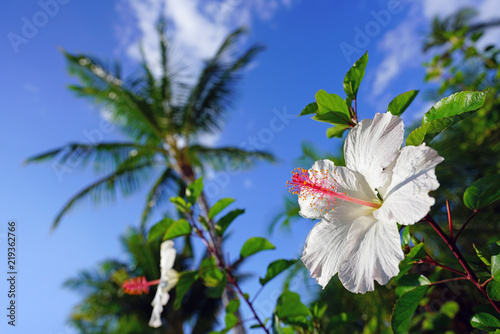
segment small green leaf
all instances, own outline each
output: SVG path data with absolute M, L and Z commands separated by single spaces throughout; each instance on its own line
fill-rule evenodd
M 391 323 L 392 328 L 395 334 L 406 333 L 408 332 L 413 316 L 421 300 L 427 292 L 429 286 L 423 285 L 425 286 L 420 286 L 405 293 L 398 299 L 394 308 Z
M 452 95 L 439 101 L 425 114 L 422 122 L 422 126 L 416 129 L 410 133 L 405 144 L 418 146 L 424 142 L 428 144 L 440 133 L 452 125 L 470 116 L 472 113 L 481 108 L 485 101 L 486 92 L 460 92 Z
M 238 324 L 238 320 L 236 316 L 232 313 L 227 313 L 225 316 L 225 320 L 226 330 L 230 329 L 234 327 Z
M 300 301 L 300 296 L 296 293 L 289 291 L 285 291 L 279 298 L 277 302 L 276 308 L 276 312 L 277 316 L 281 319 L 291 318 L 292 317 L 309 316 L 310 312 L 308 308 Z
M 426 254 L 425 247 L 424 243 L 419 243 L 413 247 L 405 258 L 402 262 L 402 263 L 407 264 L 409 264 L 424 258 L 426 257 Z
M 207 287 L 206 294 L 209 298 L 220 299 L 221 299 L 227 284 L 227 277 L 224 277 L 220 283 L 217 286 L 213 287 Z
M 191 205 L 194 205 L 201 194 L 203 189 L 203 177 L 201 177 L 196 180 L 187 186 L 186 191 L 186 197 L 188 201 Z
M 497 175 L 488 176 L 475 181 L 472 185 L 467 188 L 464 194 L 464 203 L 469 209 L 474 210 L 478 210 L 483 208 L 491 204 L 500 199 L 500 174 L 495 174 Z
M 500 320 L 496 317 L 488 313 L 477 313 L 471 318 L 470 322 L 472 326 L 472 327 L 477 328 L 483 330 L 487 332 L 500 328 Z
M 358 90 L 361 82 L 364 76 L 365 70 L 368 60 L 368 55 L 366 51 L 365 54 L 359 59 L 354 64 L 347 73 L 345 77 L 343 82 L 344 90 L 348 98 L 352 100 L 356 99 Z
M 344 132 L 351 126 L 347 125 L 339 125 L 341 124 L 334 126 L 327 129 L 326 134 L 329 139 L 333 138 L 334 137 L 340 138 L 342 137 Z
M 174 309 L 177 310 L 181 307 L 182 301 L 185 295 L 194 282 L 198 279 L 198 272 L 196 271 L 185 271 L 187 272 L 182 272 L 179 277 L 179 279 L 176 286 L 176 298 L 174 304 Z
M 184 219 L 180 219 L 176 221 L 174 221 L 170 219 L 166 225 L 166 228 L 165 233 L 163 237 L 163 240 L 167 240 L 175 238 L 181 236 L 189 235 L 191 232 L 191 225 Z
M 395 282 L 399 281 L 411 268 L 413 266 L 414 262 L 424 258 L 426 257 L 426 252 L 424 247 L 424 243 L 420 242 L 414 246 L 406 256 L 404 260 L 400 263 L 400 271 L 396 277 L 394 279 Z
M 149 231 L 148 240 L 148 242 L 150 242 L 161 236 L 163 236 L 170 225 L 175 221 L 169 218 L 165 218 L 160 221 L 154 225 L 153 225 Z
M 234 199 L 230 198 L 223 198 L 214 204 L 209 211 L 209 219 L 213 219 L 214 217 L 228 206 L 234 202 Z
M 402 241 L 403 239 L 403 245 L 408 246 L 410 245 L 411 236 L 410 235 L 410 226 L 405 226 L 405 228 L 403 230 Z
M 184 213 L 189 211 L 190 204 L 188 205 L 185 200 L 181 197 L 174 197 L 169 200 L 176 206 L 179 211 L 184 212 Z
M 240 215 L 244 213 L 246 211 L 243 209 L 236 209 L 231 211 L 221 218 L 219 220 L 215 226 L 215 231 L 218 236 L 222 236 L 223 234 L 229 226 L 234 220 L 236 218 Z
M 495 276 L 498 277 L 500 273 L 500 254 L 496 254 L 491 256 L 491 275 L 495 277 Z M 500 281 L 500 276 L 499 278 Z
M 302 116 L 310 114 L 314 114 L 317 112 L 318 108 L 318 106 L 316 102 L 315 102 L 308 104 L 302 111 L 299 115 L 300 116 Z
M 261 251 L 275 249 L 275 246 L 273 245 L 268 241 L 264 238 L 260 237 L 253 237 L 249 239 L 248 239 L 243 246 L 240 252 L 241 257 L 247 257 Z
M 418 90 L 412 90 L 401 94 L 396 97 L 389 103 L 388 110 L 390 112 L 394 115 L 399 116 L 406 110 L 415 98 L 419 92 Z
M 428 278 L 422 275 L 416 274 L 410 274 L 401 278 L 398 282 L 398 284 L 396 288 L 396 296 L 399 297 L 406 293 L 407 292 L 414 289 L 416 287 L 424 285 L 428 285 L 431 283 L 428 279 Z
M 315 98 L 317 102 L 318 108 L 317 113 L 335 112 L 346 117 L 346 121 L 350 120 L 350 114 L 348 108 L 345 103 L 345 102 L 341 97 L 336 94 L 329 94 L 324 90 L 320 90 L 315 94 Z
M 494 279 L 487 284 L 487 293 L 488 297 L 494 300 L 499 301 L 500 299 L 500 282 Z
M 224 273 L 220 270 L 216 264 L 215 258 L 212 256 L 204 259 L 201 263 L 199 268 L 200 276 L 204 282 L 207 287 L 216 287 L 220 285 L 223 281 L 225 277 Z
M 261 285 L 264 285 L 286 269 L 293 265 L 298 261 L 296 260 L 289 260 L 279 259 L 269 264 L 265 277 L 259 279 Z
M 491 266 L 491 260 L 490 262 L 491 254 L 487 249 L 480 247 L 476 246 L 473 242 L 473 246 L 475 250 L 477 255 L 481 261 L 489 267 Z
M 240 307 L 240 303 L 239 299 L 231 299 L 226 307 L 226 312 L 228 313 L 232 313 L 236 312 L 239 308 Z

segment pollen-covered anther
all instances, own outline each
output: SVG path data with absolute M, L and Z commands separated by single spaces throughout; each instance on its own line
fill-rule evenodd
M 339 205 L 338 199 L 341 200 L 340 205 L 343 201 L 347 201 L 375 208 L 379 208 L 380 204 L 351 197 L 345 192 L 339 192 L 338 189 L 339 186 L 338 179 L 332 175 L 338 175 L 335 171 L 331 174 L 327 169 L 319 170 L 306 170 L 302 168 L 298 168 L 293 171 L 292 181 L 287 181 L 287 187 L 289 187 L 289 193 L 298 194 L 300 199 L 305 200 L 309 198 L 311 199 L 310 206 L 322 212 L 328 213 L 328 211 L 333 210 Z M 343 178 L 341 182 L 345 182 Z

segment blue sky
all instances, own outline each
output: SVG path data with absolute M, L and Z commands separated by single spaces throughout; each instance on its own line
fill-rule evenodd
M 209 136 L 203 139 L 213 145 L 239 145 L 245 141 L 276 154 L 281 163 L 273 165 L 261 164 L 254 170 L 233 175 L 227 172 L 210 175 L 211 202 L 223 197 L 235 197 L 236 203 L 232 206 L 246 209 L 246 213 L 234 223 L 227 250 L 235 256 L 248 236 L 266 236 L 266 227 L 274 215 L 279 212 L 294 159 L 300 155 L 300 143 L 307 139 L 323 150 L 334 150 L 339 144 L 339 140 L 328 140 L 325 135 L 326 125 L 303 118 L 287 116 L 298 114 L 305 105 L 313 101 L 315 92 L 320 89 L 343 96 L 342 80 L 349 67 L 367 49 L 370 58 L 358 105 L 361 118 L 372 117 L 375 112 L 383 112 L 394 95 L 413 89 L 424 90 L 422 62 L 427 58 L 420 53 L 422 40 L 431 17 L 436 14 L 444 15 L 461 5 L 475 3 L 483 20 L 498 12 L 498 5 L 495 0 L 471 1 L 401 1 L 398 6 L 392 1 L 362 1 L 342 2 L 291 0 L 236 0 L 214 1 L 176 0 L 118 0 L 112 1 L 28 0 L 3 2 L 0 45 L 2 52 L 2 105 L 3 113 L 1 149 L 5 151 L 0 179 L 0 248 L 5 260 L 7 221 L 14 220 L 17 224 L 18 308 L 16 329 L 18 333 L 68 334 L 74 332 L 64 324 L 70 311 L 81 297 L 62 287 L 62 282 L 84 268 L 95 268 L 96 263 L 107 258 L 125 259 L 118 238 L 130 226 L 137 226 L 143 204 L 144 192 L 97 207 L 88 202 L 67 215 L 56 232 L 50 233 L 50 226 L 57 212 L 70 197 L 97 177 L 92 170 L 72 166 L 62 171 L 49 164 L 22 166 L 23 160 L 30 156 L 71 142 L 112 141 L 123 139 L 122 135 L 102 119 L 100 111 L 86 101 L 76 98 L 65 86 L 75 81 L 68 75 L 59 48 L 123 61 L 131 71 L 137 63 L 137 40 L 142 39 L 149 61 L 154 62 L 158 54 L 153 24 L 160 10 L 164 10 L 171 23 L 171 34 L 178 56 L 199 68 L 200 60 L 211 55 L 225 35 L 238 25 L 246 25 L 252 30 L 244 45 L 259 41 L 267 46 L 240 83 L 238 104 L 229 114 L 224 131 L 219 136 Z M 312 222 L 303 220 L 289 232 L 281 232 L 268 237 L 278 248 L 264 255 L 256 255 L 244 268 L 262 276 L 271 259 L 299 257 Z M 280 291 L 277 281 L 261 293 L 256 305 L 262 315 L 268 316 Z M 431 104 L 420 96 L 403 118 L 408 124 L 428 109 Z M 2 279 L 0 285 L 0 310 L 8 306 L 6 280 Z M 2 312 L 1 333 L 14 333 Z M 258 286 L 256 280 L 243 286 L 251 295 Z M 499 31 L 487 35 L 488 40 L 499 42 Z M 7 271 L 3 259 L 2 276 Z M 308 292 L 302 298 L 312 297 Z

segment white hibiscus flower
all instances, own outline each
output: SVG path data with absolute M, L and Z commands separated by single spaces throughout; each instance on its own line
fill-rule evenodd
M 161 319 L 161 315 L 163 308 L 167 303 L 169 299 L 169 291 L 178 283 L 178 273 L 172 268 L 174 264 L 176 254 L 176 250 L 174 247 L 174 242 L 170 240 L 162 242 L 160 252 L 161 256 L 160 265 L 161 275 L 155 296 L 152 302 L 153 310 L 151 318 L 149 322 L 149 326 L 156 328 L 160 327 L 162 324 Z
M 374 280 L 383 285 L 399 273 L 399 262 L 404 258 L 396 222 L 403 225 L 412 225 L 425 216 L 435 201 L 427 193 L 440 187 L 435 175 L 435 166 L 443 160 L 435 150 L 425 145 L 401 147 L 404 135 L 403 123 L 400 118 L 389 113 L 375 115 L 374 119 L 363 120 L 351 130 L 346 139 L 344 147 L 345 167 L 335 166 L 333 162 L 326 160 L 317 161 L 310 170 L 299 169 L 295 171 L 292 180 L 288 185 L 292 192 L 299 194 L 300 214 L 306 218 L 318 218 L 323 219 L 314 226 L 307 238 L 302 260 L 318 283 L 324 288 L 332 277 L 338 272 L 341 283 L 350 291 L 356 293 L 363 293 L 374 290 Z

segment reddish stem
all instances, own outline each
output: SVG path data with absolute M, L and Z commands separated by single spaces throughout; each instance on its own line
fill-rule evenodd
M 462 226 L 458 233 L 456 235 L 453 241 L 455 243 L 462 232 L 468 224 L 474 217 L 478 212 L 478 210 L 474 210 L 473 212 Z
M 487 298 L 498 313 L 500 313 L 500 308 L 487 294 L 485 287 L 479 283 L 479 281 L 476 275 L 469 265 L 460 251 L 457 247 L 454 241 L 449 239 L 440 227 L 429 214 L 422 219 L 429 223 L 448 246 L 452 252 L 464 269 L 467 275 L 466 278 L 474 284 Z M 469 218 L 468 222 L 469 220 L 473 218 Z
M 450 208 L 448 200 L 446 200 L 446 205 L 447 209 L 448 219 L 450 234 L 450 239 L 454 240 L 453 239 L 453 231 L 452 220 L 451 215 Z
M 225 265 L 221 260 L 219 253 L 213 248 L 205 237 L 202 230 L 198 228 L 196 222 L 192 216 L 188 216 L 195 231 L 207 248 L 207 249 L 216 259 L 218 265 L 226 274 L 228 282 L 232 284 L 240 295 L 246 302 L 253 314 L 255 319 L 267 334 L 271 334 L 268 330 L 257 314 L 252 304 L 245 296 L 236 280 L 232 274 L 232 269 L 231 271 L 230 265 Z

